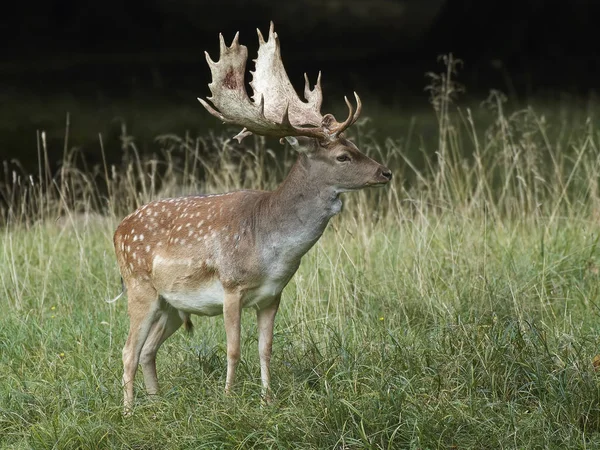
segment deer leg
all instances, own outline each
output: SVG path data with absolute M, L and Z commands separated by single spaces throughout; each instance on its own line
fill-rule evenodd
M 227 343 L 227 369 L 225 389 L 226 394 L 230 394 L 235 378 L 235 371 L 240 359 L 241 352 L 240 345 L 241 311 L 242 307 L 241 302 L 241 295 L 236 292 L 225 292 L 223 311 Z
M 128 312 L 130 320 L 129 334 L 125 345 L 123 349 L 123 376 L 124 406 L 126 414 L 130 413 L 133 405 L 134 384 L 134 380 L 138 365 L 141 351 L 156 317 L 158 310 L 158 296 L 154 288 L 148 285 L 137 285 L 132 287 L 128 287 Z
M 265 402 L 270 403 L 272 399 L 270 384 L 270 362 L 272 351 L 272 347 L 274 323 L 275 318 L 280 302 L 280 295 L 278 295 L 271 304 L 257 311 L 258 342 L 258 346 L 260 362 L 262 389 L 263 398 Z
M 156 355 L 159 348 L 165 340 L 173 334 L 182 325 L 183 321 L 178 310 L 168 305 L 161 298 L 161 310 L 157 319 L 152 326 L 140 353 L 140 364 L 142 368 L 146 390 L 149 395 L 157 395 L 159 390 L 156 367 Z

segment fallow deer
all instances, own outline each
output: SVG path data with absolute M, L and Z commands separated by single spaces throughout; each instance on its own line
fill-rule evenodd
M 270 364 L 274 323 L 282 291 L 297 270 L 302 257 L 322 235 L 331 217 L 341 211 L 340 193 L 387 184 L 392 173 L 385 167 L 361 153 L 355 145 L 344 137 L 343 132 L 357 120 L 361 111 L 361 101 L 356 93 L 357 110 L 345 99 L 350 115 L 339 123 L 331 114 L 321 115 L 322 93 L 319 74 L 315 87 L 311 89 L 306 75 L 305 102 L 300 100 L 288 78 L 281 59 L 279 39 L 271 21 L 267 42 L 258 29 L 259 48 L 251 83 L 252 100 L 248 97 L 244 84 L 247 48 L 238 42 L 239 32 L 228 48 L 220 34 L 220 58 L 216 63 L 205 53 L 212 75 L 210 104 L 199 98 L 204 107 L 223 122 L 244 127 L 236 137 L 239 141 L 251 134 L 285 138 L 299 154 L 297 160 L 280 186 L 274 191 L 241 190 L 217 195 L 197 195 L 153 201 L 141 207 L 123 219 L 114 235 L 115 250 L 125 290 L 128 295 L 129 334 L 123 350 L 123 381 L 125 410 L 129 411 L 133 404 L 133 379 L 140 364 L 148 394 L 157 394 L 156 354 L 161 344 L 182 325 L 191 328 L 190 314 L 213 316 L 223 314 L 227 344 L 227 364 L 225 392 L 231 391 L 240 354 L 240 325 L 242 309 L 251 307 L 257 310 L 258 342 L 263 397 L 270 401 Z

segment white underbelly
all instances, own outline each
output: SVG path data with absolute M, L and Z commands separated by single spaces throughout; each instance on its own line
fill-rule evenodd
M 223 314 L 224 290 L 222 285 L 218 279 L 195 290 L 191 290 L 175 292 L 162 292 L 161 295 L 167 302 L 177 309 L 188 313 L 202 315 L 213 316 Z
M 225 294 L 223 287 L 219 280 L 215 280 L 197 289 L 177 292 L 161 292 L 160 295 L 171 305 L 178 310 L 193 314 L 211 316 L 223 314 L 223 306 Z M 270 304 L 281 291 L 283 287 L 281 282 L 265 282 L 257 288 L 247 292 L 242 301 L 242 308 L 252 307 L 261 308 Z

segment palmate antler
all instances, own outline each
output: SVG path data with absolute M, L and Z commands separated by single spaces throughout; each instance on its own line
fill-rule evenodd
M 306 73 L 304 95 L 308 102 L 303 102 L 297 95 L 287 75 L 281 59 L 279 38 L 271 21 L 268 40 L 266 42 L 258 29 L 259 48 L 252 80 L 250 84 L 253 91 L 252 100 L 248 97 L 245 87 L 245 68 L 247 60 L 247 47 L 238 43 L 238 32 L 229 48 L 220 33 L 220 56 L 217 62 L 213 62 L 207 52 L 204 52 L 212 74 L 212 82 L 208 85 L 213 96 L 206 98 L 213 103 L 214 107 L 202 99 L 197 98 L 209 112 L 224 122 L 245 127 L 234 137 L 240 142 L 245 137 L 253 133 L 258 135 L 278 137 L 295 136 L 303 136 L 326 140 L 335 139 L 358 119 L 362 106 L 360 99 L 354 92 L 357 104 L 356 112 L 346 97 L 344 98 L 349 110 L 348 118 L 342 123 L 336 121 L 332 114 L 321 115 L 320 110 L 322 102 L 321 73 L 312 91 Z

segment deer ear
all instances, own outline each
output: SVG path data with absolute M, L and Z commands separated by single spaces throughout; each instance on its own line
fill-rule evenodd
M 291 136 L 287 136 L 283 139 L 285 139 L 295 151 L 305 153 L 312 153 L 316 148 L 315 143 L 315 139 L 301 136 L 295 137 Z
M 321 124 L 322 128 L 328 133 L 330 134 L 334 132 L 334 126 L 338 124 L 335 118 L 332 114 L 328 113 L 323 116 Z
M 296 137 L 290 136 L 286 136 L 284 139 L 294 148 L 298 147 L 299 145 L 299 143 Z

